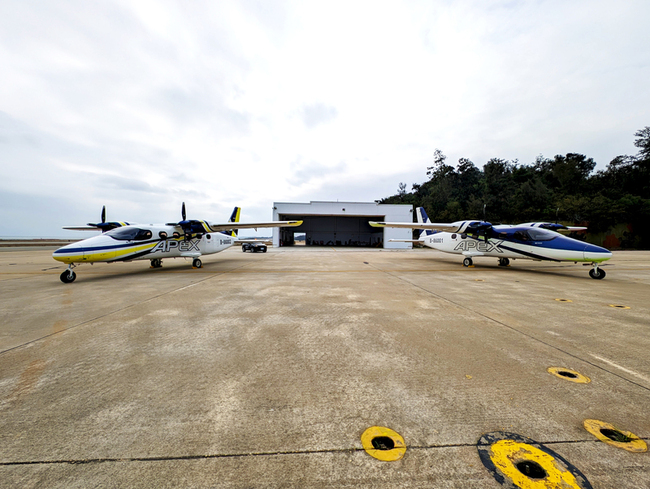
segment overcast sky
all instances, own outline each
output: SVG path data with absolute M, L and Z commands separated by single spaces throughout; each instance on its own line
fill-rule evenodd
M 650 4 L 647 0 L 521 1 L 459 0 L 338 2 L 334 1 L 49 1 L 5 0 L 0 3 L 0 236 L 80 236 L 60 226 L 97 222 L 104 204 L 110 219 L 149 223 L 179 220 L 181 202 L 186 201 L 189 219 L 227 220 L 234 205 L 242 206 L 242 221 L 270 220 L 273 201 L 347 200 L 371 201 L 396 193 L 399 182 L 422 183 L 436 147 L 443 151 L 452 165 L 464 156 L 480 167 L 493 156 L 531 164 L 536 157 L 577 152 L 594 158 L 601 169 L 618 154 L 636 154 L 633 133 L 650 124 Z

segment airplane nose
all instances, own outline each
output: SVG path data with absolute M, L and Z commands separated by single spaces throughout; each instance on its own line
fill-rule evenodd
M 80 260 L 81 257 L 83 257 L 83 249 L 79 247 L 78 243 L 71 243 L 60 248 L 54 251 L 52 257 L 57 261 L 68 263 L 72 263 Z
M 604 261 L 609 259 L 612 257 L 612 253 L 608 250 L 604 248 L 595 245 L 587 244 L 584 250 L 584 259 L 587 261 Z

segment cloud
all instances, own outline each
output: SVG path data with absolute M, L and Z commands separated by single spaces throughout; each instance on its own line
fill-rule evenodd
M 309 183 L 317 182 L 322 184 L 325 180 L 335 180 L 340 174 L 344 172 L 347 166 L 343 161 L 335 165 L 325 165 L 312 161 L 309 163 L 302 163 L 301 158 L 290 165 L 290 174 L 287 179 L 290 184 L 296 186 L 300 186 Z
M 336 108 L 331 106 L 327 106 L 323 104 L 314 104 L 310 105 L 306 105 L 302 107 L 301 115 L 303 122 L 307 128 L 311 129 L 319 125 L 327 123 L 333 120 L 338 116 L 338 112 Z

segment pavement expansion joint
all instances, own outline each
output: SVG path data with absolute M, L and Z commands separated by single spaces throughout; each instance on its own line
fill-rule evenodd
M 38 465 L 77 464 L 108 463 L 133 462 L 149 462 L 183 460 L 196 460 L 226 458 L 283 456 L 298 455 L 310 455 L 340 453 L 368 452 L 365 448 L 343 448 L 341 449 L 296 450 L 238 453 L 211 454 L 197 455 L 180 455 L 141 457 L 115 457 L 80 459 L 36 460 L 18 461 L 0 461 L 0 466 Z M 454 448 L 478 447 L 478 443 L 456 443 L 454 444 L 412 445 L 404 445 L 404 450 L 432 450 Z M 535 442 L 535 445 L 593 444 L 601 441 L 593 439 L 583 440 L 558 440 L 539 442 Z M 641 440 L 647 442 L 650 438 L 637 438 Z

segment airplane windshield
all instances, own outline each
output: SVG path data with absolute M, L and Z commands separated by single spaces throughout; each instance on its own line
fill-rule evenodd
M 533 241 L 549 241 L 557 237 L 556 233 L 540 228 L 533 228 L 528 230 L 528 234 Z
M 150 239 L 152 236 L 152 232 L 146 229 L 132 228 L 117 228 L 106 233 L 106 234 L 114 239 L 119 240 L 133 240 L 138 241 Z

